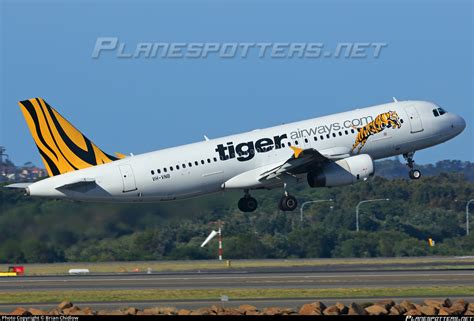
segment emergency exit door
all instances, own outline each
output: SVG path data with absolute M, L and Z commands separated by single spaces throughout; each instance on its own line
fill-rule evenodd
M 423 131 L 423 127 L 421 118 L 415 106 L 408 106 L 404 108 L 408 116 L 410 125 L 411 127 L 411 133 L 414 133 Z
M 120 165 L 119 168 L 121 173 L 123 185 L 123 193 L 137 190 L 135 179 L 133 172 L 133 171 L 130 165 Z

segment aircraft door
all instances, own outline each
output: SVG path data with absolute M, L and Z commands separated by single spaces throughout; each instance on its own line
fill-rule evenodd
M 128 165 L 120 165 L 119 167 L 121 174 L 123 185 L 123 193 L 137 190 L 135 179 L 131 166 L 127 164 Z
M 410 125 L 411 127 L 411 133 L 415 133 L 423 131 L 423 127 L 421 118 L 415 106 L 408 106 L 404 108 L 408 116 Z

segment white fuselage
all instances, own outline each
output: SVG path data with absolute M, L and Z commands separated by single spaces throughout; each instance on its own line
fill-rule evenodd
M 109 163 L 67 173 L 42 180 L 29 186 L 28 191 L 30 195 L 83 200 L 108 201 L 161 201 L 187 198 L 228 189 L 225 183 L 242 173 L 267 167 L 289 159 L 293 153 L 287 143 L 304 149 L 311 148 L 329 153 L 357 154 L 357 149 L 352 150 L 357 133 L 354 129 L 366 125 L 379 114 L 389 111 L 396 111 L 402 121 L 399 129 L 388 128 L 369 138 L 359 154 L 369 154 L 373 160 L 412 152 L 445 142 L 462 132 L 466 124 L 461 117 L 449 112 L 438 117 L 434 116 L 433 109 L 438 108 L 434 103 L 420 101 L 403 101 L 369 107 L 307 120 L 195 143 L 129 157 Z M 95 180 L 96 186 L 82 190 L 57 189 L 57 187 L 84 179 Z M 247 189 L 268 188 L 275 186 L 251 184 Z M 238 188 L 246 189 L 245 185 Z

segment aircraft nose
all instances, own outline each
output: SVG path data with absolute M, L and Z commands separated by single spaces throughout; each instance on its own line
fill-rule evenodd
M 458 115 L 454 115 L 453 120 L 452 118 L 452 123 L 451 127 L 456 130 L 457 134 L 461 133 L 465 128 L 466 126 L 466 122 L 463 117 L 462 117 Z
M 458 129 L 459 127 L 460 132 L 461 132 L 465 129 L 466 125 L 466 122 L 463 117 L 457 115 L 457 120 L 455 125 Z

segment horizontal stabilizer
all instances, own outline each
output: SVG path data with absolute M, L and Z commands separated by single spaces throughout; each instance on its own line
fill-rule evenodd
M 5 188 L 20 189 L 26 189 L 29 185 L 33 184 L 31 182 L 29 183 L 16 183 L 4 186 Z
M 95 187 L 96 183 L 94 178 L 83 178 L 76 181 L 62 185 L 56 187 L 56 189 L 66 189 L 76 191 L 84 192 L 90 189 Z

